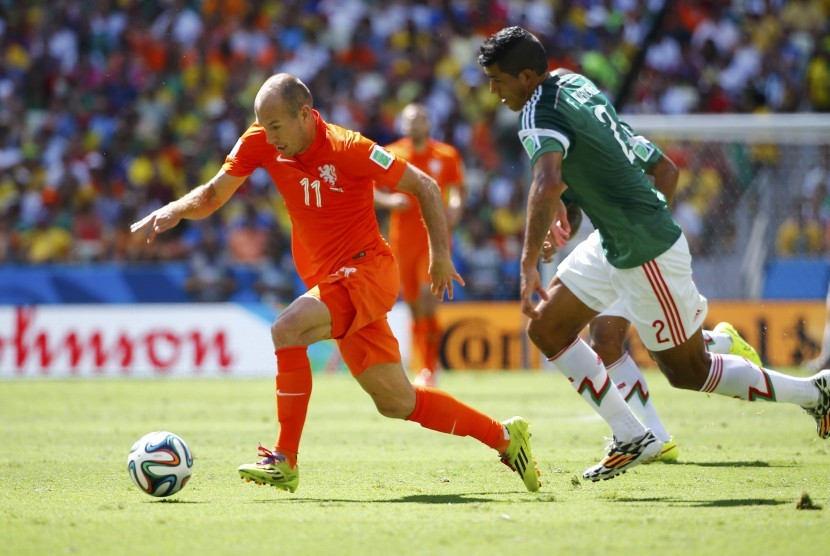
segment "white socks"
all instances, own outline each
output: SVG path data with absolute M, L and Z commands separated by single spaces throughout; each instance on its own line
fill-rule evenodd
M 619 360 L 607 366 L 607 372 L 617 387 L 620 394 L 643 423 L 647 427 L 652 431 L 659 440 L 665 443 L 670 440 L 670 436 L 663 425 L 655 408 L 651 401 L 647 383 L 638 366 L 626 351 Z
M 703 329 L 702 332 L 705 343 L 709 352 L 721 354 L 729 354 L 732 343 L 732 337 L 725 333 L 721 333 Z
M 612 382 L 604 365 L 598 356 L 580 337 L 575 342 L 551 359 L 560 371 L 567 377 L 574 388 L 611 427 L 614 437 L 621 442 L 629 441 L 646 433 L 646 428 L 636 417 Z
M 710 357 L 712 361 L 707 379 L 700 392 L 715 393 L 750 401 L 762 400 L 796 404 L 802 406 L 814 406 L 818 399 L 818 391 L 811 382 L 811 378 L 794 377 L 756 366 L 744 358 L 736 355 L 721 355 L 712 353 Z

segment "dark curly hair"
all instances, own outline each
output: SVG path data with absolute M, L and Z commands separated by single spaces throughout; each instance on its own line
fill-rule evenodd
M 541 75 L 548 71 L 547 55 L 543 46 L 538 38 L 520 26 L 511 26 L 499 31 L 487 38 L 481 46 L 478 58 L 479 66 L 488 67 L 494 64 L 498 64 L 500 70 L 515 77 L 525 69 L 529 69 Z

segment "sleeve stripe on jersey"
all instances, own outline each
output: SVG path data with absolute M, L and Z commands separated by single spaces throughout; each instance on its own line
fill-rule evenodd
M 533 150 L 538 150 L 541 146 L 540 141 L 540 137 L 552 137 L 561 143 L 565 149 L 564 156 L 567 156 L 570 145 L 568 138 L 563 134 L 554 130 L 537 128 L 535 122 L 536 110 L 536 106 L 541 97 L 542 91 L 541 85 L 535 91 L 523 109 L 521 114 L 522 122 L 522 129 L 519 133 L 520 140 L 523 141 L 529 137 L 533 140 L 536 148 Z
M 528 137 L 533 137 L 533 138 L 538 148 L 540 142 L 539 137 L 550 137 L 560 142 L 563 146 L 565 150 L 563 157 L 567 156 L 570 145 L 569 139 L 563 134 L 555 130 L 531 128 L 533 129 L 526 129 L 519 132 L 519 136 L 522 141 Z
M 531 97 L 522 110 L 521 117 L 522 120 L 521 125 L 521 130 L 526 130 L 531 128 L 535 128 L 535 119 L 536 105 L 541 96 L 541 86 L 536 89 Z M 535 144 L 534 153 L 540 146 L 538 140 L 539 139 L 534 137 Z M 523 138 L 520 131 L 520 138 Z

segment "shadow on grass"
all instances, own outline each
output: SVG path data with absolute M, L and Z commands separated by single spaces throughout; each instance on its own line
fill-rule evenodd
M 407 495 L 399 498 L 381 499 L 345 499 L 288 497 L 265 500 L 251 500 L 255 503 L 279 503 L 283 502 L 300 503 L 310 503 L 335 506 L 349 504 L 384 503 L 396 504 L 403 503 L 438 505 L 457 504 L 474 504 L 504 502 L 503 496 L 517 494 L 512 492 L 495 493 L 491 492 L 485 493 L 453 494 L 429 494 Z M 544 495 L 537 498 L 529 498 L 515 501 L 540 502 L 554 502 L 554 495 Z
M 764 461 L 734 461 L 712 462 L 679 461 L 677 462 L 664 462 L 664 465 L 678 465 L 706 467 L 733 467 L 738 468 L 742 467 L 759 468 L 781 468 L 796 467 L 796 464 L 790 463 L 772 463 Z
M 465 494 L 431 494 L 409 495 L 394 499 L 385 500 L 386 503 L 408 503 L 431 504 L 459 504 L 482 503 L 487 503 L 503 501 L 501 496 L 517 494 L 515 492 L 503 493 L 487 493 Z M 534 499 L 528 499 L 528 501 L 539 501 Z
M 158 504 L 205 504 L 210 503 L 205 501 L 185 500 L 180 499 L 160 498 L 157 499 L 145 501 L 145 503 Z
M 634 498 L 629 497 L 612 499 L 615 502 L 636 503 L 662 504 L 671 506 L 690 507 L 735 507 L 758 506 L 774 506 L 788 504 L 791 502 L 773 499 L 762 499 L 758 498 L 742 499 L 702 500 L 688 500 L 670 497 L 662 497 Z

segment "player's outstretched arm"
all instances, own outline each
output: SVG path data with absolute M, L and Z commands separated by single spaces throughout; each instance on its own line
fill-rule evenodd
M 521 261 L 520 287 L 522 312 L 533 319 L 537 319 L 541 316 L 532 299 L 534 292 L 545 300 L 549 297 L 542 285 L 538 269 L 538 262 L 543 250 L 543 245 L 556 215 L 562 210 L 561 195 L 565 188 L 561 175 L 562 152 L 547 152 L 542 154 L 533 166 L 533 178 L 528 199 L 526 229 Z
M 443 299 L 445 290 L 449 299 L 453 299 L 453 280 L 464 286 L 464 281 L 455 268 L 450 255 L 448 226 L 440 191 L 435 181 L 429 176 L 408 163 L 407 167 L 396 188 L 412 195 L 417 199 L 423 220 L 427 229 L 430 249 L 430 274 L 432 281 L 432 293 Z
M 154 211 L 139 221 L 131 224 L 131 232 L 135 233 L 143 231 L 147 231 L 147 243 L 152 243 L 156 235 L 173 228 L 184 218 L 189 219 L 199 219 L 207 217 L 226 203 L 246 178 L 229 175 L 221 171 L 208 182 L 195 188 L 182 197 Z

